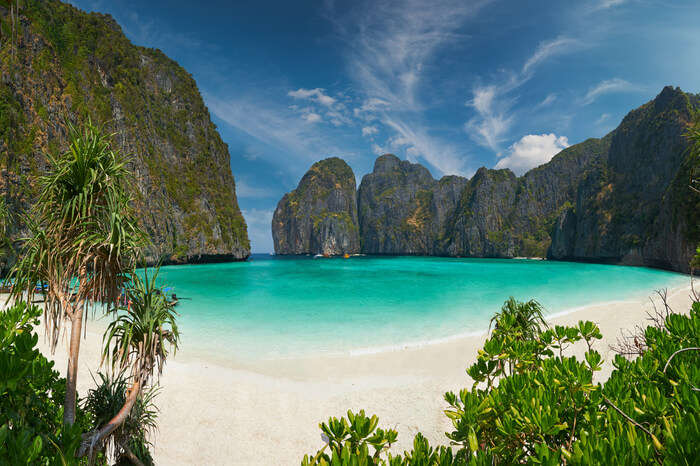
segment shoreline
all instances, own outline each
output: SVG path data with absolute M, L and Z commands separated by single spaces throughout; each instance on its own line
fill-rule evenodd
M 330 362 L 338 359 L 351 358 L 360 358 L 407 351 L 418 351 L 446 345 L 458 345 L 468 339 L 476 339 L 483 343 L 488 333 L 488 327 L 477 330 L 470 330 L 442 337 L 416 341 L 382 345 L 368 346 L 346 349 L 330 352 L 283 355 L 256 359 L 236 358 L 234 354 L 217 355 L 210 349 L 195 349 L 185 346 L 184 353 L 177 353 L 182 362 L 206 361 L 219 366 L 237 370 L 249 370 L 253 372 L 260 372 L 261 367 L 275 367 L 282 364 L 293 366 L 303 364 L 307 361 L 326 360 Z M 545 312 L 545 318 L 547 322 L 560 320 L 572 314 L 581 313 L 594 309 L 621 306 L 638 305 L 643 300 L 648 301 L 650 295 L 656 296 L 655 291 L 651 293 L 635 295 L 625 299 L 601 301 L 572 307 L 550 313 Z M 670 298 L 679 293 L 691 291 L 688 284 L 666 289 Z M 96 321 L 90 320 L 89 324 L 94 325 Z M 500 307 L 492 312 L 499 311 Z
M 153 438 L 155 461 L 160 464 L 298 464 L 304 454 L 314 452 L 323 445 L 318 424 L 331 416 L 344 415 L 348 409 L 361 410 L 379 416 L 379 426 L 397 428 L 400 436 L 392 451 L 399 452 L 410 448 L 414 435 L 420 431 L 434 444 L 447 444 L 444 433 L 452 428 L 449 419 L 443 414 L 446 404 L 443 399 L 444 393 L 472 386 L 465 370 L 473 362 L 486 337 L 485 331 L 477 335 L 466 336 L 446 342 L 375 353 L 307 356 L 303 358 L 221 364 L 212 358 L 204 357 L 185 347 L 169 360 L 160 379 L 161 391 L 155 401 L 159 408 L 158 429 Z M 592 320 L 600 326 L 604 338 L 595 344 L 604 359 L 603 369 L 596 374 L 596 381 L 606 380 L 612 370 L 612 352 L 608 346 L 615 343 L 621 331 L 645 324 L 647 310 L 652 309 L 649 293 L 633 299 L 603 303 L 595 303 L 560 314 L 547 316 L 547 321 L 556 324 L 574 324 L 579 320 Z M 78 390 L 83 397 L 92 385 L 91 371 L 96 372 L 100 362 L 101 322 L 90 321 L 81 344 Z M 676 312 L 688 312 L 690 301 L 690 284 L 668 289 L 669 302 Z M 37 327 L 40 350 L 56 363 L 55 368 L 64 376 L 66 365 L 65 336 L 53 356 L 49 354 L 41 327 Z M 565 352 L 581 357 L 586 348 L 579 343 Z

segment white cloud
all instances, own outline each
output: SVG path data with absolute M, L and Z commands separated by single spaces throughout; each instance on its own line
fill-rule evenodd
M 568 37 L 560 36 L 550 40 L 541 42 L 530 57 L 524 63 L 520 72 L 510 73 L 500 83 L 476 86 L 473 91 L 473 97 L 466 105 L 474 108 L 476 114 L 465 123 L 464 129 L 475 142 L 494 151 L 500 156 L 501 152 L 501 144 L 513 124 L 515 117 L 512 107 L 516 99 L 507 96 L 531 79 L 537 66 L 553 56 L 571 52 L 584 46 L 581 41 Z M 550 105 L 556 98 L 556 94 L 549 94 L 543 101 L 536 105 L 535 109 Z
M 537 135 L 533 134 L 524 136 L 509 147 L 507 155 L 500 159 L 495 168 L 509 168 L 519 176 L 528 170 L 547 162 L 555 155 L 562 150 L 569 146 L 568 139 L 564 136 L 557 137 L 554 133 Z
M 254 161 L 258 159 L 261 155 L 260 151 L 252 147 L 248 146 L 246 146 L 241 154 L 243 158 L 250 161 Z
M 388 150 L 381 146 L 375 143 L 373 144 L 372 145 L 372 152 L 376 155 L 383 155 L 389 152 Z
M 274 210 L 257 209 L 252 209 L 242 210 L 248 229 L 248 235 L 251 242 L 251 250 L 255 253 L 269 253 L 274 251 L 271 233 L 271 225 Z
M 362 128 L 362 135 L 366 137 L 370 137 L 378 133 L 378 128 L 375 126 L 366 126 Z
M 584 97 L 579 101 L 583 105 L 588 105 L 594 102 L 599 96 L 606 94 L 618 92 L 637 92 L 643 89 L 639 86 L 631 83 L 623 79 L 618 78 L 614 78 L 609 80 L 605 80 L 590 88 Z
M 378 1 L 365 2 L 364 7 L 354 9 L 349 13 L 330 12 L 328 16 L 333 21 L 340 36 L 348 45 L 348 71 L 368 98 L 378 98 L 387 102 L 396 110 L 418 110 L 421 106 L 417 94 L 425 70 L 435 51 L 447 44 L 463 37 L 456 32 L 468 16 L 477 12 L 487 1 L 466 2 L 461 0 L 436 0 L 427 8 L 423 0 L 407 0 L 402 2 Z
M 550 105 L 557 99 L 557 95 L 553 93 L 549 93 L 540 103 L 539 102 L 535 108 L 540 108 L 545 107 Z
M 272 161 L 278 164 L 297 169 L 300 161 L 304 164 L 318 160 L 330 154 L 343 154 L 348 152 L 337 147 L 333 138 L 325 131 L 319 130 L 317 125 L 313 125 L 299 118 L 298 113 L 290 112 L 288 108 L 278 103 L 266 101 L 264 98 L 248 96 L 244 98 L 234 97 L 223 99 L 204 93 L 205 100 L 211 112 L 227 124 L 249 135 L 264 144 L 278 149 L 285 156 L 278 156 Z M 299 110 L 303 115 L 309 113 L 307 109 Z M 267 151 L 260 156 L 269 156 Z
M 544 61 L 553 56 L 571 51 L 575 47 L 579 45 L 579 41 L 568 37 L 564 37 L 560 36 L 552 40 L 541 42 L 532 56 L 527 60 L 523 66 L 522 71 L 523 74 L 527 74 L 535 67 Z
M 593 10 L 607 9 L 621 5 L 627 1 L 628 0 L 600 0 L 595 6 L 594 4 Z
M 302 119 L 309 123 L 313 123 L 320 122 L 322 118 L 319 114 L 313 112 L 309 112 L 302 115 Z
M 507 116 L 508 105 L 496 101 L 496 97 L 498 90 L 496 86 L 476 87 L 473 92 L 473 99 L 466 104 L 473 107 L 478 114 L 465 124 L 465 129 L 476 142 L 491 149 L 496 152 L 500 152 L 500 143 L 504 134 L 508 131 L 512 122 L 512 116 Z
M 390 106 L 389 102 L 382 99 L 376 98 L 370 98 L 365 100 L 361 106 L 354 109 L 353 112 L 356 117 L 363 117 L 370 120 L 377 118 L 373 113 L 387 110 Z
M 355 4 L 355 8 L 334 9 L 332 5 L 327 17 L 334 23 L 337 34 L 348 45 L 345 49 L 348 73 L 355 84 L 358 96 L 362 96 L 363 104 L 353 107 L 353 115 L 367 127 L 386 129 L 388 137 L 384 144 L 373 144 L 372 149 L 375 153 L 386 153 L 386 148 L 395 149 L 398 143 L 406 155 L 413 158 L 420 157 L 431 166 L 444 173 L 463 172 L 464 156 L 430 133 L 423 118 L 424 100 L 421 93 L 426 75 L 430 72 L 436 52 L 465 38 L 460 31 L 466 20 L 491 0 L 464 1 L 460 0 L 434 0 L 428 8 L 423 0 L 407 0 L 400 2 L 371 0 Z
M 309 89 L 299 88 L 301 89 L 290 91 L 289 90 L 288 95 L 296 99 L 307 99 L 312 100 L 328 107 L 332 106 L 337 100 L 325 94 L 325 90 L 321 88 Z
M 465 168 L 465 158 L 459 154 L 455 148 L 431 137 L 421 128 L 414 128 L 399 120 L 386 119 L 385 123 L 397 133 L 397 136 L 390 138 L 389 142 L 393 148 L 399 148 L 404 147 L 407 155 L 413 160 L 420 156 L 424 160 L 444 174 L 458 174 L 463 175 L 469 173 Z
M 611 115 L 608 113 L 604 113 L 596 120 L 595 125 L 601 125 L 609 120 L 609 119 Z

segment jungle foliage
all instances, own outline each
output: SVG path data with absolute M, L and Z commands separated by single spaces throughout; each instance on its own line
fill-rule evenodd
M 449 407 L 444 413 L 452 422 L 453 430 L 445 433 L 450 445 L 431 446 L 421 434 L 416 435 L 412 450 L 397 455 L 389 449 L 399 436 L 395 430 L 378 428 L 378 417 L 349 411 L 347 418 L 331 418 L 320 426 L 327 444 L 320 450 L 303 458 L 301 465 L 385 465 L 396 466 L 526 464 L 695 464 L 700 456 L 700 352 L 700 302 L 694 302 L 688 315 L 673 313 L 668 307 L 655 314 L 652 324 L 624 344 L 630 351 L 619 351 L 613 362 L 614 370 L 606 383 L 594 383 L 594 374 L 601 369 L 603 358 L 594 345 L 602 336 L 597 325 L 589 321 L 579 321 L 577 325 L 548 327 L 543 319 L 541 306 L 535 301 L 518 302 L 510 298 L 492 321 L 492 329 L 475 363 L 466 370 L 475 383 L 457 393 L 446 393 L 445 399 Z M 565 355 L 574 344 L 586 351 L 582 359 Z

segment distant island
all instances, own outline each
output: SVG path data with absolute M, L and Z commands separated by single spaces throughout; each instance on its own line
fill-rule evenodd
M 480 168 L 471 179 L 448 175 L 436 181 L 424 166 L 387 154 L 376 159 L 373 172 L 364 176 L 357 190 L 353 170 L 340 158 L 331 158 L 315 163 L 301 180 L 297 188 L 279 201 L 272 220 L 275 254 L 327 254 L 425 255 L 504 258 L 527 257 L 641 265 L 686 272 L 700 237 L 700 210 L 686 196 L 692 173 L 690 142 L 684 135 L 700 103 L 700 97 L 669 86 L 664 88 L 656 98 L 628 114 L 616 129 L 601 139 L 592 138 L 563 150 L 549 162 L 518 177 L 510 170 Z

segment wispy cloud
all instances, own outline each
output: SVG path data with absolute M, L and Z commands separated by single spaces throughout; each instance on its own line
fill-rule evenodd
M 568 37 L 561 36 L 551 40 L 542 42 L 541 42 L 534 53 L 523 65 L 522 72 L 525 76 L 535 68 L 535 67 L 551 57 L 560 54 L 569 52 L 580 45 L 578 40 Z
M 399 120 L 394 120 L 390 118 L 384 122 L 395 131 L 397 136 L 389 140 L 390 144 L 394 147 L 404 147 L 406 154 L 411 160 L 415 160 L 420 157 L 444 174 L 455 174 L 466 175 L 472 172 L 465 167 L 466 161 L 464 155 L 459 153 L 452 145 L 444 143 L 427 135 L 423 129 L 416 129 Z
M 604 113 L 596 120 L 595 125 L 598 126 L 608 122 L 611 116 L 609 113 Z
M 592 103 L 601 96 L 606 94 L 620 92 L 638 92 L 643 90 L 643 87 L 629 82 L 623 79 L 617 78 L 612 78 L 614 79 L 605 80 L 590 88 L 586 94 L 580 100 L 580 105 L 588 105 Z
M 467 2 L 459 0 L 435 0 L 428 9 L 422 0 L 409 0 L 402 2 L 379 1 L 367 2 L 361 7 L 353 10 L 349 17 L 332 17 L 342 37 L 348 44 L 348 68 L 369 98 L 378 98 L 388 102 L 394 110 L 415 110 L 421 106 L 417 94 L 425 70 L 436 50 L 448 43 L 463 38 L 457 31 L 467 18 L 477 12 L 487 1 Z
M 322 119 L 320 115 L 316 113 L 312 112 L 307 112 L 302 115 L 302 119 L 309 123 L 313 123 L 320 122 Z
M 374 97 L 365 100 L 361 106 L 354 108 L 353 112 L 355 117 L 361 118 L 366 121 L 371 121 L 377 119 L 376 112 L 381 112 L 388 111 L 391 105 L 385 100 Z
M 466 105 L 473 108 L 476 114 L 466 122 L 464 126 L 465 130 L 475 142 L 494 151 L 498 155 L 502 155 L 502 148 L 501 144 L 507 135 L 515 119 L 515 114 L 512 110 L 513 105 L 518 99 L 508 95 L 530 80 L 534 75 L 536 68 L 549 59 L 554 56 L 572 52 L 586 46 L 580 40 L 564 36 L 559 36 L 553 39 L 541 42 L 530 57 L 526 59 L 520 71 L 508 73 L 500 82 L 475 86 L 472 99 L 467 101 Z M 535 108 L 543 107 L 552 104 L 556 98 L 556 94 L 549 94 Z
M 279 102 L 270 102 L 259 96 L 255 98 L 248 96 L 244 98 L 238 97 L 222 98 L 205 93 L 205 100 L 212 113 L 229 125 L 267 145 L 274 147 L 285 156 L 278 156 L 273 162 L 286 166 L 292 166 L 298 170 L 300 160 L 304 164 L 315 161 L 331 154 L 342 155 L 348 153 L 336 146 L 334 139 L 327 131 L 320 130 L 313 124 L 319 117 L 314 113 L 301 110 L 302 118 Z M 259 155 L 264 158 L 267 153 Z
M 496 152 L 500 152 L 500 145 L 503 135 L 509 130 L 512 120 L 512 116 L 505 115 L 509 109 L 509 105 L 496 101 L 499 90 L 496 86 L 490 86 L 478 87 L 473 90 L 473 99 L 466 104 L 472 107 L 478 114 L 465 124 L 465 129 L 476 142 Z
M 375 126 L 366 126 L 362 128 L 362 135 L 366 137 L 370 137 L 378 133 L 378 128 Z
M 541 102 L 539 102 L 535 108 L 539 109 L 540 108 L 546 107 L 552 104 L 557 99 L 557 95 L 553 93 L 549 93 Z
M 387 140 L 383 143 L 372 140 L 374 152 L 399 149 L 409 158 L 420 158 L 443 173 L 463 173 L 465 164 L 465 156 L 433 134 L 424 123 L 423 114 L 425 107 L 423 91 L 431 92 L 423 88 L 425 76 L 430 74 L 436 52 L 447 46 L 465 38 L 460 29 L 468 18 L 478 12 L 489 1 L 435 0 L 428 9 L 422 0 L 395 2 L 382 0 L 358 3 L 355 8 L 341 11 L 331 8 L 327 18 L 334 23 L 338 37 L 346 43 L 345 57 L 349 74 L 356 86 L 356 94 L 362 103 L 354 106 L 352 116 L 362 123 L 362 136 L 371 137 L 380 134 L 379 127 L 385 127 Z
M 596 2 L 590 7 L 591 11 L 604 10 L 619 6 L 627 2 L 627 0 L 600 0 Z

